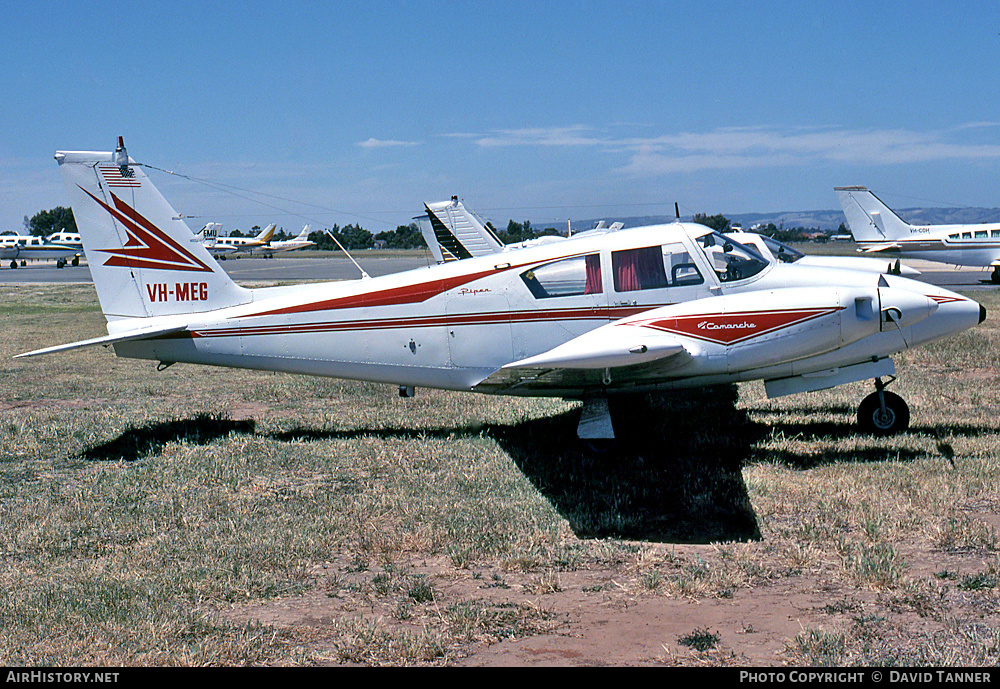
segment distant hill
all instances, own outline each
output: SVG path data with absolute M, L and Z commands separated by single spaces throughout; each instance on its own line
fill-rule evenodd
M 846 219 L 841 210 L 817 210 L 766 213 L 732 214 L 720 212 L 733 223 L 740 223 L 746 230 L 758 224 L 764 225 L 771 223 L 781 229 L 812 228 L 835 232 L 842 222 L 846 225 Z M 1000 222 L 1000 208 L 910 208 L 906 209 L 895 209 L 901 218 L 912 224 L 928 225 L 947 224 L 974 224 L 990 222 Z M 606 217 L 590 220 L 572 221 L 573 232 L 592 229 L 601 219 L 609 225 L 613 222 L 623 222 L 626 228 L 673 222 L 675 216 L 654 216 Z M 534 228 L 554 227 L 564 234 L 566 225 L 564 221 L 551 221 L 539 222 L 531 221 Z M 721 211 L 709 209 L 703 212 L 708 215 L 715 215 Z M 691 219 L 690 215 L 681 218 L 687 221 Z

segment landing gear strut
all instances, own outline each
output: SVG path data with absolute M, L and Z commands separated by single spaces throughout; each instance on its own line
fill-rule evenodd
M 891 435 L 900 433 L 906 430 L 909 424 L 909 410 L 905 401 L 899 396 L 886 390 L 888 383 L 883 382 L 881 378 L 875 378 L 876 392 L 872 393 L 863 400 L 859 406 L 858 413 L 859 426 L 863 432 L 879 435 Z

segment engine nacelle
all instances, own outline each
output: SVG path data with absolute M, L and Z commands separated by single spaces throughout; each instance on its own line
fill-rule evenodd
M 706 373 L 740 371 L 792 361 L 825 353 L 878 333 L 891 323 L 904 327 L 929 316 L 938 305 L 925 296 L 895 288 L 878 288 L 874 284 L 871 288 L 839 287 L 793 288 L 727 295 L 664 307 L 606 326 L 610 328 L 632 326 L 661 331 L 677 336 L 697 361 L 696 365 Z

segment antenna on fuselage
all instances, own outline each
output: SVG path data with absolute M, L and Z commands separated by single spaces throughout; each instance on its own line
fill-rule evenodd
M 344 247 L 330 230 L 324 229 L 325 233 L 328 235 L 354 264 L 360 271 L 363 279 L 371 278 Z
M 675 213 L 676 221 L 680 221 L 679 209 L 679 205 L 675 200 Z

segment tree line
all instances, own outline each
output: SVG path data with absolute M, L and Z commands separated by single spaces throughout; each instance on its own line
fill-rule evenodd
M 309 239 L 314 242 L 316 250 L 337 250 L 338 247 L 331 234 L 348 250 L 361 250 L 373 248 L 377 242 L 384 242 L 385 247 L 396 249 L 426 248 L 426 243 L 416 223 L 399 225 L 396 229 L 373 234 L 359 225 L 351 224 L 341 227 L 335 224 L 330 230 L 314 231 L 309 234 Z M 24 216 L 24 228 L 30 234 L 36 236 L 47 236 L 59 231 L 76 232 L 77 228 L 71 209 L 59 206 L 52 209 L 40 211 L 32 217 Z M 514 244 L 549 235 L 559 234 L 555 228 L 549 227 L 539 231 L 527 220 L 519 222 L 510 219 L 505 230 L 498 230 L 489 221 L 485 225 L 505 244 Z M 810 240 L 818 230 L 814 228 L 785 228 L 769 223 L 755 231 L 783 242 L 797 242 Z M 693 215 L 693 221 L 721 232 L 731 231 L 731 221 L 722 214 L 710 215 L 700 213 Z M 279 240 L 289 238 L 294 235 L 279 230 L 273 239 Z M 848 234 L 849 230 L 841 223 L 837 234 Z M 237 229 L 231 236 L 243 236 Z
M 772 222 L 753 231 L 784 243 L 812 241 L 816 238 L 817 233 L 822 233 L 818 240 L 825 241 L 829 238 L 829 234 L 817 228 L 809 228 L 803 227 L 787 228 L 775 226 Z M 722 214 L 718 214 L 710 216 L 700 213 L 693 216 L 693 222 L 704 225 L 722 233 L 731 231 L 732 227 L 731 221 Z M 841 223 L 836 233 L 841 235 L 851 234 L 845 224 Z

